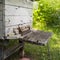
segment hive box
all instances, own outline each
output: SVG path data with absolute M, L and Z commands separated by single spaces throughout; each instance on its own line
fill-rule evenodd
M 31 29 L 32 25 L 32 11 L 33 5 L 32 0 L 31 1 L 29 0 L 0 0 L 0 39 L 5 39 L 3 38 L 10 39 L 15 39 L 20 37 L 21 35 L 20 28 L 22 32 L 23 31 L 24 33 L 24 30 L 28 30 Z

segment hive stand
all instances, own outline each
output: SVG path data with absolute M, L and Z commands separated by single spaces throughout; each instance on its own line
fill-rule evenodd
M 4 60 L 16 52 L 19 51 L 20 58 L 21 57 L 25 56 L 23 54 L 24 49 L 23 51 L 24 47 L 24 42 L 19 40 L 18 38 L 19 42 L 20 43 L 16 45 L 11 48 L 12 47 L 9 48 L 8 46 L 7 50 L 5 47 L 9 44 L 9 40 L 5 39 L 6 40 L 0 40 L 1 41 L 0 48 L 0 60 Z
M 24 49 L 23 51 L 24 47 L 24 42 L 28 42 L 33 44 L 37 44 L 38 45 L 43 46 L 47 45 L 48 53 L 49 60 L 51 60 L 50 54 L 50 50 L 48 42 L 50 37 L 51 37 L 52 33 L 48 32 L 41 31 L 37 30 L 31 30 L 31 32 L 27 34 L 22 38 L 17 39 L 19 40 L 19 44 L 11 49 L 6 49 L 8 50 L 4 51 L 4 47 L 2 46 L 0 49 L 0 53 L 1 51 L 0 56 L 0 60 L 4 60 L 5 59 L 14 53 L 18 50 L 20 49 L 20 56 L 23 57 L 24 56 L 23 53 Z M 3 42 L 2 43 L 5 47 L 7 43 L 8 45 L 9 40 L 7 38 L 6 40 L 2 40 Z

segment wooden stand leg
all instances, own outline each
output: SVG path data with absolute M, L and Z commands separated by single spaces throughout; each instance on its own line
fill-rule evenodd
M 20 58 L 24 57 L 24 41 L 19 40 L 19 43 L 23 45 L 22 46 L 19 51 Z
M 2 54 L 1 60 L 4 60 L 4 47 L 3 43 L 4 45 L 4 40 L 2 38 L 2 43 L 1 50 L 0 54 L 1 52 Z
M 48 60 L 51 60 L 50 51 L 49 43 L 47 43 L 48 55 Z
M 4 48 L 2 46 L 2 60 L 4 60 L 4 51 L 3 50 Z

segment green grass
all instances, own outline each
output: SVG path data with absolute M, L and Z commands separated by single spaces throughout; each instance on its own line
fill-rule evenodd
M 47 46 L 40 46 L 27 43 L 26 42 L 25 49 L 25 53 L 29 56 L 34 60 L 48 60 L 49 56 L 48 55 Z M 60 41 L 55 40 L 57 41 L 56 42 L 52 39 L 49 41 L 50 45 L 49 43 L 50 49 L 50 59 L 53 60 L 60 60 L 60 44 L 59 43 Z M 54 42 L 53 43 L 53 41 L 54 41 Z

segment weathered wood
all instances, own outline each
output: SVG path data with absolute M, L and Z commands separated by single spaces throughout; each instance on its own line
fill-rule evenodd
M 3 24 L 1 20 L 0 22 L 0 39 L 2 39 L 3 33 Z
M 20 51 L 19 52 L 20 58 L 24 57 L 24 45 L 25 45 L 24 41 L 19 39 L 19 43 L 22 44 L 22 48 L 18 50 Z
M 0 60 L 2 60 L 2 47 L 0 47 Z
M 2 7 L 3 7 L 1 3 L 0 5 L 0 9 L 2 12 Z
M 23 47 L 23 45 L 21 44 L 19 44 L 15 46 L 4 51 L 3 50 L 4 54 L 4 57 L 3 58 L 5 59 L 16 52 L 17 51 Z
M 2 21 L 2 15 L 0 15 L 0 21 Z
M 0 33 L 4 35 L 2 36 L 1 35 L 0 37 L 1 39 L 5 37 L 3 37 L 4 36 L 7 37 L 7 39 L 15 39 L 19 38 L 19 35 L 22 35 L 18 33 L 18 28 L 17 30 L 19 24 L 19 27 L 25 28 L 23 26 L 28 26 L 29 25 L 31 29 L 32 25 L 32 17 L 33 13 L 32 12 L 33 4 L 31 0 L 27 1 L 28 0 L 0 0 L 1 4 L 0 2 L 0 21 L 2 21 L 2 25 L 3 29 L 0 28 L 0 29 L 4 31 L 0 31 L 2 32 Z M 27 29 L 23 29 L 25 30 Z M 0 26 L 1 26 L 1 25 L 0 24 Z M 14 30 L 15 30 L 15 31 L 14 32 Z M 14 33 L 15 32 L 17 33 Z M 22 32 L 22 34 L 23 34 L 23 33 Z
M 2 11 L 0 11 L 0 17 L 2 15 Z
M 33 30 L 31 33 L 26 35 L 22 40 L 26 41 L 27 42 L 38 44 L 45 45 L 48 41 L 52 34 L 51 32 L 46 32 L 37 30 Z
M 13 46 L 11 46 L 10 47 L 9 42 L 10 44 L 9 39 L 5 40 L 0 40 L 1 43 L 2 41 L 2 46 L 0 43 L 0 60 L 4 60 L 13 54 L 18 51 L 21 53 L 23 53 L 24 46 L 24 42 L 22 40 L 22 43 L 19 39 L 17 43 L 13 44 Z M 7 43 L 7 44 L 3 46 L 4 43 Z M 7 41 L 8 42 L 6 42 L 6 41 Z M 21 49 L 21 50 L 20 51 L 20 49 Z M 22 55 L 21 54 L 21 56 L 22 56 Z
M 5 4 L 9 5 L 20 6 L 31 8 L 32 6 L 32 1 L 22 0 L 12 0 L 8 1 L 10 0 L 5 0 Z

